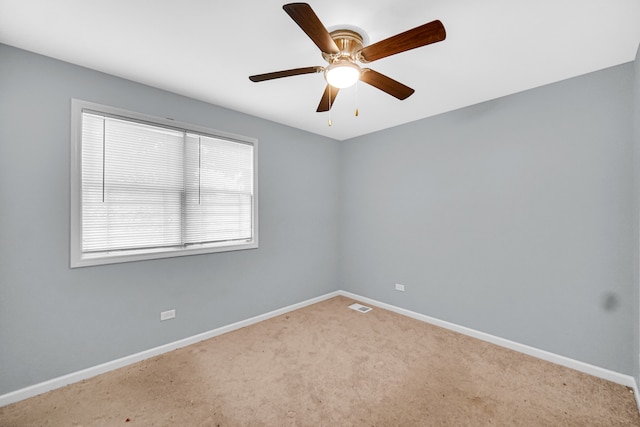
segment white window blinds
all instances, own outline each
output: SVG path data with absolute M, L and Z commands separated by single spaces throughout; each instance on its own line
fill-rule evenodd
M 82 191 L 83 252 L 96 252 L 145 248 L 155 248 L 182 245 L 182 201 L 184 189 L 183 153 L 184 140 L 183 133 L 127 121 L 84 113 L 83 118 Z
M 81 114 L 81 251 L 86 258 L 142 252 L 176 251 L 197 248 L 250 243 L 254 241 L 254 145 L 198 133 L 184 129 L 177 129 L 84 110 Z
M 185 244 L 199 244 L 211 242 L 241 240 L 251 239 L 252 221 L 253 176 L 252 172 L 253 158 L 253 150 L 250 145 L 231 142 L 200 135 L 187 134 L 186 157 L 187 169 L 186 180 L 186 223 L 184 240 Z

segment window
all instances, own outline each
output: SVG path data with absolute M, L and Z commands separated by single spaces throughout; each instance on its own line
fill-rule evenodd
M 228 134 L 196 126 L 125 111 L 73 99 L 72 107 L 71 267 L 113 263 L 165 257 L 257 248 L 257 141 L 251 138 Z

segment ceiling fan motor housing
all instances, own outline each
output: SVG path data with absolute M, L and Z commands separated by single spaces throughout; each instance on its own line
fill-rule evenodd
M 363 37 L 358 33 L 354 31 L 346 29 L 338 29 L 330 33 L 331 38 L 333 39 L 339 49 L 339 53 L 333 54 L 323 52 L 322 55 L 325 60 L 330 64 L 341 59 L 347 59 L 353 62 L 360 60 L 357 56 L 357 52 L 363 48 Z

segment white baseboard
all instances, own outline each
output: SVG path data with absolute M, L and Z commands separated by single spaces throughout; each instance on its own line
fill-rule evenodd
M 74 383 L 150 358 L 229 332 L 269 319 L 339 295 L 336 291 L 260 315 L 212 330 L 170 343 L 85 369 L 5 394 L 0 396 L 0 407 L 13 403 Z
M 594 376 L 632 388 L 638 405 L 640 409 L 640 397 L 637 384 L 632 376 L 623 374 L 539 349 L 505 339 L 469 328 L 461 326 L 352 293 L 340 290 L 333 292 L 257 316 L 190 337 L 134 354 L 66 375 L 5 394 L 0 396 L 0 407 L 16 402 L 77 382 L 180 348 L 290 312 L 340 295 L 412 318 L 504 347 Z
M 640 397 L 637 383 L 634 378 L 632 389 L 633 389 L 633 391 L 634 395 L 637 407 L 639 407 L 638 408 L 640 412 Z
M 469 328 L 441 320 L 392 305 L 344 291 L 338 291 L 338 294 L 347 297 L 412 318 L 485 341 L 541 359 L 619 384 L 634 388 L 637 397 L 637 386 L 633 377 L 629 375 L 623 374 L 579 361 L 543 350 L 532 347 L 482 332 Z

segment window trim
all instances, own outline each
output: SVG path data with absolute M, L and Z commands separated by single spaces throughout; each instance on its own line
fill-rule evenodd
M 77 99 L 71 99 L 71 135 L 70 211 L 70 268 L 128 262 L 240 250 L 255 249 L 259 247 L 258 202 L 258 139 L 221 131 L 197 125 L 126 110 Z M 183 131 L 188 131 L 212 137 L 240 143 L 253 145 L 253 207 L 252 212 L 253 238 L 251 242 L 229 244 L 224 242 L 203 247 L 191 247 L 178 249 L 154 250 L 140 253 L 140 250 L 130 251 L 135 253 L 120 252 L 116 254 L 97 256 L 93 255 L 87 256 L 82 254 L 82 114 L 85 110 L 110 116 Z

